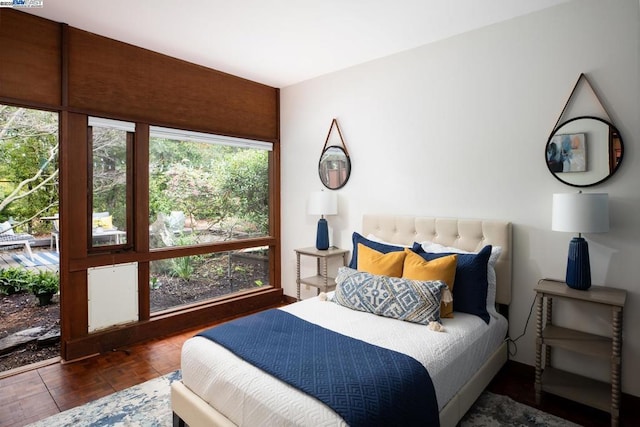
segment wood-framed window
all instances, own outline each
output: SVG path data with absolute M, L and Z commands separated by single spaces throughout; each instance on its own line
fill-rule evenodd
M 88 179 L 88 218 L 89 230 L 88 249 L 90 253 L 129 249 L 133 248 L 133 214 L 134 210 L 133 195 L 133 147 L 135 136 L 135 124 L 133 123 L 89 116 L 88 123 Z
M 150 261 L 150 312 L 155 313 L 239 292 L 262 288 L 270 284 L 270 251 L 268 246 L 256 245 L 256 239 L 270 238 L 270 181 L 269 176 L 271 143 L 259 141 L 155 126 L 150 126 L 149 134 L 149 251 L 159 253 L 166 253 L 168 257 Z M 207 254 L 176 253 L 173 249 L 208 246 Z M 230 250 L 222 244 L 234 241 L 234 249 Z M 170 294 L 175 298 L 167 299 L 166 294 Z

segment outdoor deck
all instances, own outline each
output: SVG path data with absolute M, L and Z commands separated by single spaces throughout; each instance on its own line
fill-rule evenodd
M 21 264 L 12 257 L 15 254 L 21 255 L 25 253 L 21 247 L 16 249 L 0 249 L 0 269 L 4 269 L 12 267 L 18 267 L 33 271 L 48 270 L 55 272 L 59 271 L 59 264 L 45 265 L 27 267 Z M 33 245 L 32 249 L 34 256 L 40 252 L 51 252 L 49 245 L 44 246 L 38 245 Z

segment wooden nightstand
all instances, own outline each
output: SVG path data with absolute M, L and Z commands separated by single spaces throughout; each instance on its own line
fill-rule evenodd
M 618 426 L 619 422 L 621 382 L 622 330 L 623 310 L 627 294 L 625 290 L 601 286 L 593 286 L 586 290 L 577 290 L 568 287 L 564 282 L 544 279 L 534 288 L 537 294 L 536 355 L 536 368 L 535 381 L 536 403 L 540 403 L 542 391 L 547 392 L 585 404 L 610 413 L 612 426 Z M 552 303 L 554 297 L 609 306 L 612 312 L 612 332 L 610 337 L 601 336 L 562 327 L 552 324 Z M 561 348 L 583 355 L 611 361 L 610 384 L 564 371 L 551 366 L 551 347 Z M 542 345 L 545 345 L 545 367 L 542 366 Z M 543 313 L 546 304 L 546 316 L 543 323 Z
M 327 292 L 332 290 L 336 287 L 335 279 L 328 276 L 328 263 L 331 258 L 342 256 L 343 260 L 343 265 L 347 265 L 347 258 L 348 250 L 332 247 L 326 250 L 319 250 L 314 247 L 295 249 L 297 260 L 297 300 L 300 301 L 300 288 L 301 284 L 312 286 L 318 288 L 318 294 L 320 291 Z M 317 274 L 309 277 L 301 278 L 300 274 L 301 266 L 301 255 L 303 255 L 316 258 L 316 268 Z

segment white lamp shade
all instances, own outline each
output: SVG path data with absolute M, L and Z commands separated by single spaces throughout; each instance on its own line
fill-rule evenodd
M 609 229 L 609 217 L 608 194 L 604 193 L 583 193 L 565 193 L 553 195 L 552 222 L 552 230 L 556 231 L 586 233 L 592 233 L 607 232 Z
M 308 214 L 313 215 L 335 215 L 338 213 L 337 204 L 337 195 L 333 192 L 318 191 L 312 193 L 309 200 L 308 209 Z

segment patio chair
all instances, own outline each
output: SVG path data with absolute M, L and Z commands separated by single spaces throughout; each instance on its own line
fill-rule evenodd
M 50 245 L 50 249 L 53 249 L 54 243 L 55 245 L 55 249 L 58 254 L 59 252 L 59 237 L 60 233 L 59 228 L 59 219 L 53 219 L 52 222 L 51 240 Z M 54 214 L 55 218 L 58 218 L 58 214 Z
M 31 242 L 35 240 L 34 236 L 26 233 L 16 234 L 13 229 L 12 225 L 7 221 L 0 224 L 0 246 L 4 246 L 6 250 L 23 247 L 25 252 L 31 260 L 34 260 L 31 248 Z

